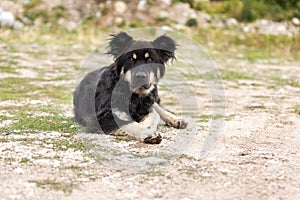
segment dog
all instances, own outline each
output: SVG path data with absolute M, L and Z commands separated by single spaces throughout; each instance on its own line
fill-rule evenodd
M 164 35 L 157 37 L 154 41 L 135 40 L 125 32 L 121 32 L 115 35 L 111 35 L 108 54 L 113 56 L 114 61 L 111 65 L 94 70 L 86 75 L 75 89 L 73 94 L 74 116 L 75 121 L 84 127 L 87 132 L 92 132 L 109 134 L 114 135 L 126 135 L 142 142 L 153 144 L 158 144 L 162 141 L 162 137 L 157 131 L 157 127 L 161 119 L 168 125 L 178 129 L 185 129 L 188 123 L 160 105 L 160 101 L 157 84 L 164 75 L 166 70 L 165 65 L 167 62 L 176 59 L 175 52 L 177 44 L 171 37 Z

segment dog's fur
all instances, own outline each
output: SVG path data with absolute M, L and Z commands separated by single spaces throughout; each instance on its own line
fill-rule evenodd
M 123 32 L 113 35 L 109 43 L 110 47 L 108 53 L 114 57 L 114 63 L 110 65 L 93 71 L 86 75 L 74 92 L 73 97 L 75 120 L 77 122 L 86 128 L 88 132 L 102 132 L 106 134 L 123 135 L 127 135 L 144 142 L 149 143 L 161 143 L 161 136 L 157 132 L 157 126 L 160 120 L 164 120 L 167 124 L 176 128 L 185 128 L 187 123 L 170 112 L 160 106 L 160 99 L 158 95 L 157 87 L 158 81 L 165 75 L 165 64 L 170 60 L 175 59 L 174 53 L 176 48 L 176 42 L 171 38 L 164 35 L 157 38 L 153 41 L 137 41 L 127 34 Z

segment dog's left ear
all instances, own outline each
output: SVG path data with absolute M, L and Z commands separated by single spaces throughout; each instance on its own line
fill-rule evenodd
M 133 38 L 126 33 L 124 32 L 120 32 L 119 34 L 113 35 L 112 34 L 112 38 L 110 40 L 110 44 L 109 42 L 110 50 L 106 53 L 112 55 L 116 58 L 117 58 L 124 53 L 125 50 L 133 40 Z
M 175 59 L 175 57 L 174 53 L 176 49 L 177 44 L 176 43 L 173 39 L 165 35 L 163 35 L 155 39 L 152 43 L 153 47 L 154 46 L 162 60 L 165 64 L 169 59 Z

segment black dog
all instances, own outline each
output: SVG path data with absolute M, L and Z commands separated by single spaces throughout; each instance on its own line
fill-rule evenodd
M 158 81 L 165 75 L 165 63 L 170 60 L 175 59 L 174 53 L 176 48 L 176 42 L 171 38 L 164 35 L 157 38 L 153 41 L 140 41 L 134 40 L 127 34 L 122 32 L 116 35 L 113 35 L 110 41 L 110 50 L 107 52 L 114 57 L 114 63 L 108 66 L 90 72 L 81 82 L 79 86 L 75 89 L 73 101 L 74 105 L 75 121 L 85 127 L 88 132 L 100 132 L 108 134 L 121 135 L 127 135 L 141 141 L 148 143 L 160 143 L 162 139 L 159 133 L 156 132 L 160 119 L 164 120 L 166 124 L 178 128 L 185 128 L 187 123 L 172 113 L 161 107 L 157 87 Z

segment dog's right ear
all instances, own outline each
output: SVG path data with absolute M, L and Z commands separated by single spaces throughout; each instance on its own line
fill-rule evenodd
M 111 35 L 110 44 L 109 42 L 110 50 L 106 53 L 109 54 L 110 54 L 114 56 L 115 59 L 124 53 L 124 51 L 133 40 L 133 38 L 126 33 L 124 32 L 120 32 L 120 33 L 115 35 Z

